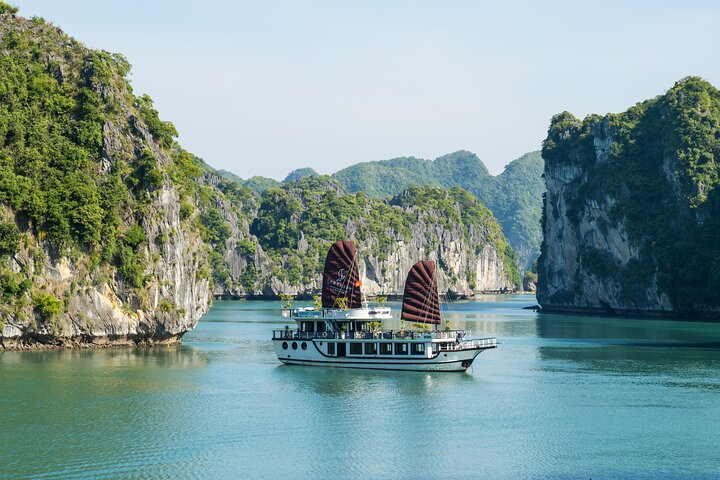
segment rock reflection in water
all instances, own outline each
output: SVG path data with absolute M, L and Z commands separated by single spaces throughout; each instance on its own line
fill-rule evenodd
M 720 370 L 720 328 L 714 323 L 638 318 L 623 318 L 543 314 L 536 319 L 537 336 L 548 341 L 540 345 L 537 350 L 541 359 L 547 362 L 544 367 L 568 372 L 630 377 L 635 377 L 637 382 L 658 382 L 670 385 L 716 390 L 720 387 L 720 379 L 711 373 Z M 715 377 L 718 381 L 706 381 Z

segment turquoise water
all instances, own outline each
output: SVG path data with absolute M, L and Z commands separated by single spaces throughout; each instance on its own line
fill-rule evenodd
M 455 303 L 443 315 L 477 335 L 496 335 L 502 345 L 479 356 L 469 373 L 380 372 L 285 366 L 278 364 L 269 339 L 272 328 L 283 328 L 276 302 L 218 302 L 180 348 L 0 353 L 0 478 L 408 478 L 720 478 L 720 325 L 711 323 L 640 320 L 538 314 L 520 308 L 535 303 L 533 296 L 490 296 L 479 302 Z

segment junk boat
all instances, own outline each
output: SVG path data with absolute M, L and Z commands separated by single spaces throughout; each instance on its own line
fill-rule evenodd
M 329 250 L 324 267 L 321 308 L 283 308 L 282 317 L 295 319 L 296 327 L 273 331 L 273 344 L 279 360 L 285 364 L 364 369 L 422 371 L 466 371 L 482 351 L 497 347 L 496 338 L 467 339 L 465 330 L 438 330 L 437 326 L 441 323 L 439 298 L 435 264 L 431 261 L 419 261 L 409 271 L 405 287 L 401 315 L 402 323 L 411 322 L 419 329 L 383 330 L 383 321 L 392 319 L 391 309 L 380 305 L 370 307 L 362 298 L 355 244 L 351 241 L 341 240 L 333 244 Z

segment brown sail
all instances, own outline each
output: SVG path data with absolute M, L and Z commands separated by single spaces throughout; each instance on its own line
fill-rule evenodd
M 347 297 L 347 307 L 352 308 L 361 308 L 361 286 L 354 242 L 347 240 L 339 240 L 330 247 L 326 259 L 323 275 L 322 308 L 336 308 L 342 306 L 338 299 Z
M 406 321 L 422 323 L 437 324 L 441 323 L 438 289 L 435 271 L 435 263 L 431 261 L 420 261 L 414 265 L 410 270 L 407 277 L 403 299 L 401 319 Z

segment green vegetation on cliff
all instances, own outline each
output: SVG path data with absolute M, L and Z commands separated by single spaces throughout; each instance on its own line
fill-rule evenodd
M 542 236 L 540 225 L 542 202 L 542 196 L 545 190 L 542 174 L 544 165 L 540 152 L 530 152 L 511 162 L 500 175 L 486 178 L 476 189 L 468 189 L 474 194 L 491 210 L 502 226 L 507 239 L 519 255 L 522 269 L 528 270 L 539 255 Z
M 20 222 L 27 225 L 36 238 L 50 242 L 57 253 L 88 252 L 94 263 L 112 261 L 129 282 L 137 286 L 142 283 L 142 259 L 137 258 L 138 243 L 127 240 L 127 215 L 133 211 L 140 213 L 151 195 L 162 183 L 162 176 L 153 153 L 146 148 L 134 159 L 119 160 L 105 173 L 99 168 L 103 155 L 102 129 L 105 124 L 119 115 L 119 99 L 111 94 L 123 88 L 116 84 L 130 71 L 127 61 L 119 55 L 87 50 L 75 41 L 66 47 L 65 38 L 59 31 L 38 20 L 20 21 L 24 29 L 5 18 L 0 26 L 0 47 L 5 53 L 0 58 L 0 152 L 0 202 L 12 209 Z M 160 121 L 147 96 L 133 102 L 152 133 L 162 142 L 171 142 L 175 131 L 171 124 Z
M 520 278 L 514 255 L 492 213 L 470 194 L 457 187 L 448 191 L 434 187 L 413 187 L 387 202 L 361 193 L 347 193 L 337 181 L 325 176 L 310 176 L 264 192 L 260 200 L 257 216 L 252 223 L 250 232 L 257 237 L 259 243 L 277 267 L 276 275 L 292 284 L 307 283 L 322 270 L 322 263 L 328 244 L 339 238 L 353 237 L 359 242 L 370 241 L 373 245 L 373 255 L 384 259 L 390 252 L 387 248 L 398 239 L 410 239 L 413 224 L 423 222 L 432 225 L 444 225 L 449 228 L 460 227 L 466 241 L 472 228 L 496 249 L 504 260 L 505 270 L 509 280 L 519 288 Z M 484 245 L 480 244 L 475 247 L 480 251 Z
M 490 209 L 486 207 L 471 194 L 459 187 L 453 187 L 448 190 L 425 186 L 414 186 L 389 201 L 391 205 L 398 205 L 407 209 L 432 211 L 437 217 L 436 221 L 449 227 L 454 224 L 462 226 L 468 235 L 471 228 L 482 232 L 483 239 L 489 244 L 493 245 L 503 258 L 504 267 L 512 284 L 519 289 L 521 285 L 521 280 L 518 268 L 517 255 L 506 238 L 500 225 Z M 486 244 L 475 244 L 475 249 L 478 254 Z
M 527 269 L 538 256 L 541 237 L 540 224 L 541 210 L 541 198 L 544 187 L 541 177 L 543 162 L 539 152 L 528 153 L 510 163 L 499 176 L 491 176 L 483 163 L 475 154 L 465 151 L 460 151 L 437 158 L 433 161 L 407 157 L 389 160 L 356 164 L 334 173 L 333 177 L 339 180 L 349 192 L 362 192 L 370 196 L 381 198 L 393 196 L 414 185 L 427 185 L 447 188 L 460 187 L 472 193 L 491 210 L 502 226 L 506 236 L 520 256 L 521 268 Z
M 607 206 L 610 221 L 626 230 L 633 244 L 639 247 L 639 255 L 626 264 L 619 263 L 611 251 L 580 251 L 582 265 L 599 276 L 619 281 L 628 300 L 644 294 L 645 289 L 653 289 L 656 282 L 661 292 L 666 294 L 677 312 L 716 310 L 720 307 L 720 211 L 720 92 L 708 82 L 696 77 L 689 77 L 680 81 L 663 95 L 637 104 L 623 113 L 604 116 L 591 115 L 581 121 L 566 112 L 554 116 L 543 149 L 543 155 L 550 168 L 579 167 L 582 173 L 581 178 L 565 195 L 570 223 L 577 222 L 593 204 Z M 551 269 L 542 255 L 539 272 Z
M 18 250 L 20 239 L 20 233 L 16 224 L 9 222 L 0 222 L 0 258 L 7 255 L 14 255 Z
M 409 157 L 404 157 L 388 160 L 359 163 L 338 171 L 332 175 L 350 193 L 363 193 L 371 197 L 385 199 L 395 196 L 413 186 L 425 185 L 448 189 L 459 187 L 470 192 L 491 210 L 500 223 L 508 240 L 518 255 L 520 269 L 527 269 L 538 256 L 541 238 L 540 222 L 541 212 L 541 199 L 544 188 L 542 177 L 543 161 L 539 152 L 528 153 L 510 163 L 499 176 L 491 176 L 483 162 L 473 152 L 459 151 L 438 158 L 433 161 Z M 229 172 L 220 170 L 216 173 L 260 193 L 270 189 L 280 187 L 281 183 L 264 177 L 255 177 L 245 180 Z M 308 176 L 318 176 L 312 168 L 301 168 L 289 173 L 283 182 L 288 182 Z
M 195 191 L 194 178 L 202 174 L 173 142 L 178 133 L 171 122 L 162 121 L 149 96 L 134 96 L 127 79 L 131 67 L 123 55 L 91 50 L 40 18 L 26 19 L 15 15 L 17 9 L 0 2 L 0 149 L 0 271 L 4 300 L 0 316 L 13 315 L 22 319 L 31 304 L 41 322 L 57 316 L 57 310 L 67 308 L 70 298 L 77 290 L 58 285 L 55 294 L 67 296 L 67 301 L 58 303 L 34 281 L 44 271 L 47 258 L 53 263 L 66 258 L 86 284 L 122 284 L 135 303 L 127 308 L 149 308 L 145 285 L 152 279 L 148 272 L 153 261 L 148 255 L 148 232 L 159 218 L 154 204 L 164 187 L 186 185 L 186 199 Z M 26 258 L 14 258 L 14 272 L 3 258 L 19 252 L 32 258 L 30 267 Z

